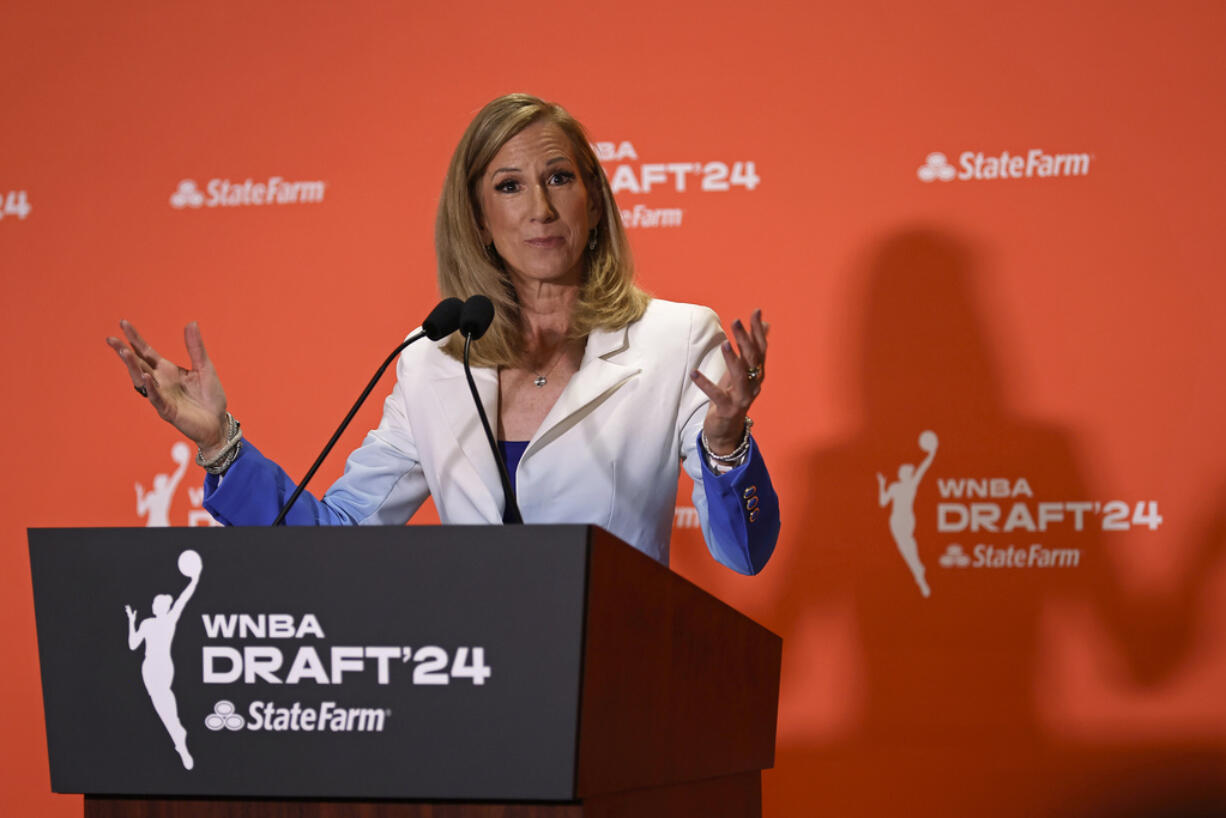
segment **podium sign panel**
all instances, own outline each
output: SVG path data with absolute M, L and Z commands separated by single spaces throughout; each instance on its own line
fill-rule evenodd
M 584 526 L 448 527 L 320 529 L 32 529 L 29 534 L 52 785 L 56 792 L 296 797 L 539 800 L 574 798 L 590 529 Z

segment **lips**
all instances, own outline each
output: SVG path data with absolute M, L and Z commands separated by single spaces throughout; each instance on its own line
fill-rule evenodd
M 565 245 L 565 239 L 560 236 L 531 238 L 526 240 L 525 243 L 532 247 L 546 249 L 558 248 Z

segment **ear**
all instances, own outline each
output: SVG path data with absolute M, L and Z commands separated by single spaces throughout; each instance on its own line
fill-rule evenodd
M 492 241 L 492 235 L 488 229 L 481 209 L 477 202 L 472 202 L 472 216 L 482 245 L 487 247 Z
M 603 214 L 603 197 L 601 188 L 597 186 L 594 190 L 595 195 L 589 196 L 588 209 L 589 231 L 600 224 Z

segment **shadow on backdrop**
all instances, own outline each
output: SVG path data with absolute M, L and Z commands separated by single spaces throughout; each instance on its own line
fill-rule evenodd
M 1005 478 L 1012 494 L 1023 477 L 1027 484 L 1017 497 L 986 499 L 1003 507 L 999 529 L 1014 501 L 1025 501 L 1032 512 L 1040 501 L 1093 501 L 1068 430 L 1024 415 L 1011 406 L 1006 374 L 996 360 L 975 291 L 981 275 L 972 248 L 948 234 L 914 229 L 883 240 L 869 263 L 857 362 L 860 428 L 844 440 L 807 457 L 806 505 L 788 515 L 780 563 L 784 587 L 767 624 L 788 635 L 812 612 L 844 601 L 853 611 L 860 671 L 859 718 L 842 739 L 809 747 L 783 747 L 768 781 L 770 800 L 813 805 L 813 815 L 1074 816 L 1226 815 L 1226 763 L 1222 744 L 1127 745 L 1107 740 L 1091 744 L 1052 734 L 1039 720 L 1041 620 L 1062 599 L 1089 607 L 1138 685 L 1160 685 L 1186 657 L 1205 578 L 1226 544 L 1223 519 L 1210 522 L 1178 590 L 1159 599 L 1129 599 L 1122 595 L 1093 512 L 1085 513 L 1085 530 L 1076 532 L 1071 512 L 1041 530 L 938 532 L 935 517 L 942 482 L 965 478 Z M 977 545 L 1029 547 L 1035 543 L 1056 560 L 1077 552 L 1077 565 L 991 569 L 969 565 Z M 910 480 L 916 491 L 913 557 L 908 565 L 906 492 L 890 498 L 887 491 Z

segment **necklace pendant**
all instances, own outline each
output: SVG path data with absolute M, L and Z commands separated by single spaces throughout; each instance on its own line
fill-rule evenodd
M 545 376 L 538 375 L 534 381 L 534 385 L 539 388 L 544 386 L 548 382 Z

